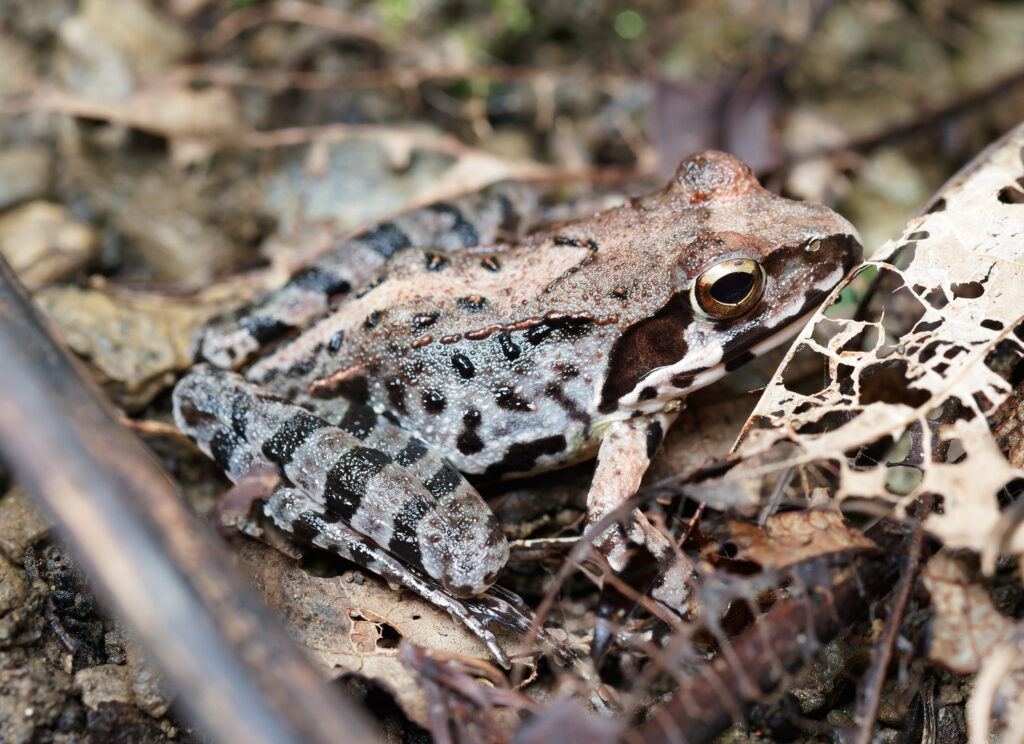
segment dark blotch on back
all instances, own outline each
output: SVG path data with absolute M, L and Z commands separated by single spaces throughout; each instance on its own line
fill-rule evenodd
M 538 458 L 544 455 L 556 454 L 565 450 L 566 442 L 564 435 L 556 435 L 522 443 L 516 443 L 508 447 L 502 460 L 488 466 L 484 474 L 488 476 L 497 476 L 517 472 L 527 472 L 533 469 Z
M 684 339 L 685 330 L 693 320 L 692 312 L 687 294 L 680 292 L 672 296 L 666 304 L 656 314 L 629 327 L 616 342 L 610 354 L 607 380 L 602 391 L 599 411 L 605 413 L 614 410 L 618 400 L 635 388 L 642 377 L 655 368 L 676 363 L 687 354 L 687 345 Z
M 457 303 L 458 307 L 469 312 L 480 312 L 488 303 L 487 299 L 479 295 L 472 295 L 470 296 L 462 297 L 458 298 Z
M 455 353 L 451 358 L 452 365 L 462 378 L 469 379 L 475 375 L 476 370 L 472 362 L 465 354 L 459 353 Z
M 550 325 L 544 324 L 532 327 L 526 330 L 524 334 L 525 339 L 530 343 L 536 345 L 548 338 L 554 332 L 554 328 Z
M 327 348 L 329 352 L 336 353 L 342 346 L 344 339 L 344 330 L 339 330 L 333 335 L 328 344 Z
M 474 454 L 480 451 L 484 448 L 484 443 L 476 431 L 482 421 L 482 417 L 480 411 L 473 409 L 469 409 L 463 416 L 462 420 L 465 427 L 457 439 L 457 447 L 462 454 L 469 455 Z
M 521 354 L 521 348 L 513 341 L 509 332 L 505 331 L 501 331 L 495 335 L 496 341 L 505 358 L 512 361 L 518 358 Z
M 417 314 L 417 315 L 413 317 L 413 325 L 415 330 L 420 330 L 429 327 L 435 323 L 441 314 L 435 311 L 435 312 Z
M 447 403 L 445 396 L 438 392 L 434 391 L 425 391 L 421 396 L 422 403 L 424 408 L 427 412 L 435 414 L 443 411 Z
M 544 341 L 557 332 L 561 339 L 568 340 L 578 338 L 586 334 L 592 328 L 593 318 L 589 317 L 574 317 L 565 316 L 561 317 L 546 317 L 542 324 L 533 327 L 525 331 L 524 336 L 529 343 L 536 345 Z
M 502 387 L 495 391 L 495 398 L 498 405 L 502 408 L 508 410 L 527 411 L 532 410 L 530 403 L 509 387 Z
M 484 444 L 478 433 L 474 430 L 465 430 L 459 434 L 456 443 L 457 447 L 460 452 L 465 455 L 471 455 L 477 453 L 484 449 Z

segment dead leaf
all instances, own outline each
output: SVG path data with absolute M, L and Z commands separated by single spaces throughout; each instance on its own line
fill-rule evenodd
M 990 741 L 992 723 L 1004 728 L 1003 743 L 1019 743 L 1024 732 L 1021 727 L 1024 722 L 1024 624 L 1002 615 L 994 605 L 984 585 L 969 575 L 964 565 L 942 553 L 931 558 L 922 574 L 924 584 L 931 595 L 933 615 L 928 652 L 929 658 L 961 674 L 979 673 L 968 708 L 968 725 L 972 744 Z
M 754 561 L 765 567 L 780 568 L 830 554 L 857 549 L 870 550 L 876 547 L 874 543 L 859 532 L 846 526 L 842 515 L 836 511 L 812 510 L 788 512 L 770 516 L 763 527 L 747 522 L 729 520 L 731 540 L 739 549 L 739 557 Z
M 191 345 L 196 329 L 217 308 L 200 304 L 176 302 L 157 296 L 131 296 L 71 287 L 52 287 L 36 293 L 34 298 L 76 353 L 88 360 L 97 379 L 118 405 L 128 410 L 138 410 L 151 400 L 153 396 L 173 382 L 176 374 L 192 365 Z
M 926 528 L 951 548 L 968 548 L 989 554 L 1024 552 L 1024 532 L 1001 527 L 1000 489 L 1024 474 L 1004 457 L 986 421 L 1013 391 L 1003 363 L 992 363 L 995 352 L 1010 358 L 1012 368 L 1024 355 L 1024 346 L 1015 331 L 1024 318 L 1024 207 L 1002 195 L 1024 183 L 1024 125 L 1015 130 L 966 174 L 943 192 L 936 208 L 912 221 L 899 239 L 888 244 L 830 299 L 801 334 L 750 417 L 736 450 L 745 461 L 722 479 L 701 485 L 699 492 L 713 506 L 759 508 L 772 490 L 781 486 L 784 502 L 803 506 L 822 488 L 835 502 L 854 499 L 866 509 L 900 515 L 924 493 L 939 496 L 941 505 L 927 517 Z M 787 370 L 798 351 L 815 358 L 821 370 L 812 388 L 794 385 Z M 878 289 L 854 319 L 857 300 L 837 302 L 842 291 L 859 287 L 862 295 L 872 275 Z M 792 469 L 795 475 L 784 484 L 778 480 Z
M 33 201 L 0 216 L 0 251 L 18 275 L 19 279 L 32 291 L 67 276 L 83 266 L 94 256 L 99 237 L 92 227 L 75 219 L 64 206 L 44 201 Z
M 341 576 L 321 577 L 312 575 L 278 552 L 255 541 L 247 540 L 239 544 L 238 555 L 243 566 L 250 574 L 256 588 L 268 603 L 282 613 L 298 643 L 305 647 L 335 676 L 356 673 L 372 680 L 390 691 L 410 719 L 426 727 L 429 721 L 422 680 L 401 660 L 398 646 L 402 639 L 450 657 L 466 657 L 480 664 L 489 663 L 490 655 L 480 641 L 446 613 L 407 591 L 393 590 L 375 576 L 358 571 L 349 571 Z M 538 656 L 524 637 L 498 629 L 499 639 L 509 656 L 519 661 L 527 661 Z

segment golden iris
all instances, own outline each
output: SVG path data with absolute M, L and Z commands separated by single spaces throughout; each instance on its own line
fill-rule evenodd
M 753 308 L 761 298 L 765 289 L 766 277 L 763 267 L 756 261 L 746 258 L 734 258 L 714 265 L 704 270 L 696 279 L 691 289 L 691 303 L 697 313 L 715 319 L 730 319 L 745 314 Z

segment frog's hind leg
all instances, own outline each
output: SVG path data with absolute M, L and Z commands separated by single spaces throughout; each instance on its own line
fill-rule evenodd
M 502 592 L 492 589 L 486 594 L 469 599 L 454 597 L 435 581 L 404 564 L 325 510 L 323 505 L 296 488 L 282 484 L 265 505 L 264 512 L 279 527 L 318 547 L 336 554 L 361 566 L 386 579 L 389 583 L 406 587 L 436 606 L 446 611 L 481 640 L 495 660 L 507 668 L 511 662 L 489 626 L 491 622 L 496 622 L 526 636 L 535 627 L 532 614 L 513 599 L 503 597 Z M 537 637 L 548 644 L 564 662 L 574 658 L 571 652 L 541 629 L 537 629 Z
M 326 509 L 394 555 L 417 566 L 461 597 L 485 592 L 507 560 L 508 546 L 496 518 L 481 497 L 470 487 L 458 488 L 462 477 L 450 467 L 434 482 L 423 482 L 387 452 L 371 447 L 341 427 L 334 426 L 299 407 L 269 394 L 235 373 L 199 366 L 178 383 L 173 394 L 176 423 L 236 482 L 250 470 L 256 457 L 276 466 L 283 479 L 324 504 Z
M 438 501 L 441 509 L 449 513 L 457 512 L 468 499 L 478 501 L 482 498 L 476 490 L 455 467 L 435 452 L 431 446 L 419 437 L 389 420 L 388 414 L 379 414 L 369 406 L 338 399 L 323 400 L 308 398 L 303 401 L 304 408 L 362 441 L 365 445 L 384 452 L 425 485 Z
M 478 193 L 421 207 L 379 224 L 335 246 L 311 265 L 296 272 L 284 286 L 260 296 L 248 306 L 215 319 L 204 328 L 198 340 L 198 358 L 221 368 L 230 369 L 240 366 L 259 349 L 277 341 L 321 315 L 342 297 L 358 291 L 375 280 L 390 257 L 407 248 L 432 248 L 444 252 L 454 252 L 475 246 L 515 240 L 534 218 L 539 206 L 535 189 L 518 182 L 505 181 L 494 184 Z
M 200 367 L 181 380 L 174 390 L 175 422 L 237 482 L 262 462 L 276 468 L 284 481 L 267 512 L 278 525 L 321 547 L 330 549 L 406 586 L 451 612 L 495 651 L 495 642 L 486 625 L 495 620 L 526 634 L 534 623 L 528 610 L 488 588 L 507 559 L 507 543 L 491 510 L 455 469 L 433 454 L 423 453 L 403 464 L 403 453 L 411 445 L 416 452 L 425 445 L 417 439 L 388 430 L 372 440 L 364 440 L 258 388 L 235 373 Z M 369 409 L 356 408 L 340 422 L 366 436 L 372 429 Z M 537 634 L 565 660 L 572 656 L 540 630 Z M 368 445 L 368 441 L 384 441 L 395 455 Z
M 677 414 L 661 413 L 610 424 L 601 441 L 594 478 L 588 496 L 588 524 L 592 525 L 633 496 L 638 490 L 643 476 L 666 431 Z M 691 596 L 689 568 L 685 565 L 671 540 L 638 510 L 634 510 L 632 518 L 606 530 L 597 540 L 597 546 L 614 570 L 621 571 L 628 561 L 630 544 L 640 545 L 646 548 L 660 564 L 661 574 L 650 595 L 679 614 L 688 615 Z

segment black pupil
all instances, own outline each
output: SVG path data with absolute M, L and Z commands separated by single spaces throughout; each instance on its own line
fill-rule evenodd
M 717 301 L 724 304 L 737 304 L 746 298 L 753 287 L 755 279 L 751 273 L 741 272 L 733 272 L 717 280 L 710 289 L 711 296 Z

